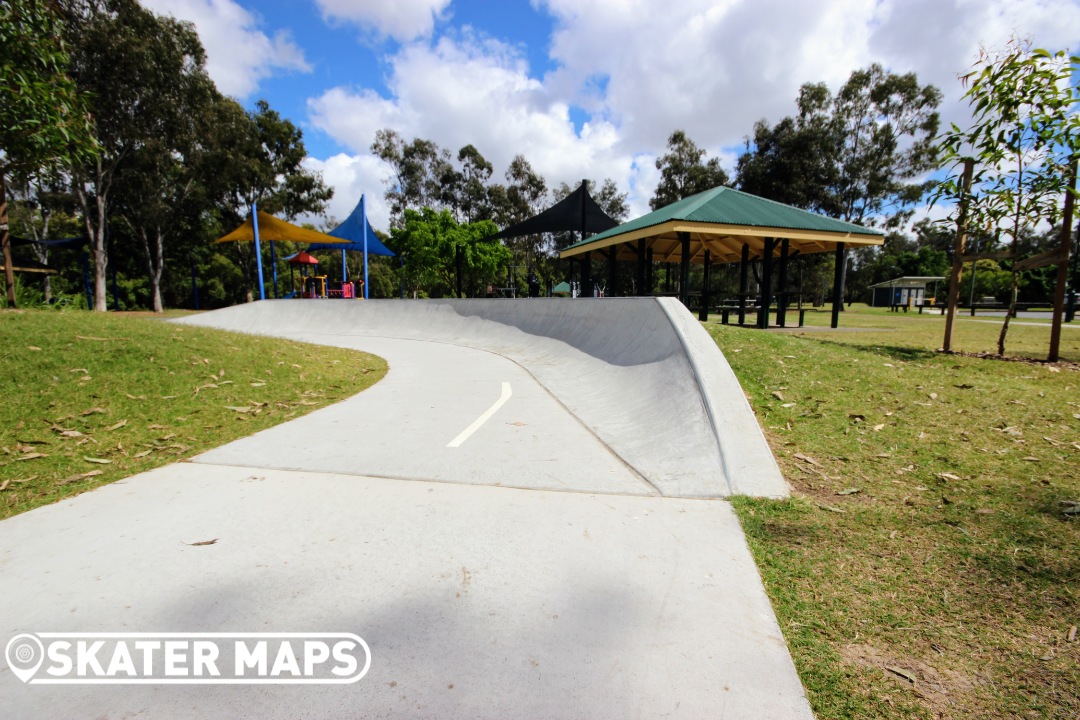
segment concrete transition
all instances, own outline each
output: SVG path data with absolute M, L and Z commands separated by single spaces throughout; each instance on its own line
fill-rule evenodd
M 180 322 L 236 331 L 356 347 L 358 338 L 391 338 L 443 343 L 486 351 L 505 357 L 523 368 L 629 466 L 666 497 L 719 497 L 737 494 L 776 497 L 787 495 L 786 485 L 754 415 L 728 363 L 712 339 L 681 303 L 672 298 L 610 298 L 576 302 L 560 299 L 327 302 L 274 301 L 246 304 L 184 319 Z
M 349 399 L 202 454 L 0 522 L 0 647 L 8 647 L 0 667 L 0 718 L 257 718 L 270 720 L 384 718 L 696 718 L 812 720 L 810 707 L 728 496 L 735 493 L 781 496 L 786 488 L 740 388 L 715 343 L 681 305 L 662 299 L 484 301 L 266 301 L 186 318 L 182 322 L 366 350 L 386 358 L 391 368 L 384 380 Z M 9 647 L 25 633 L 353 633 L 370 647 L 370 671 L 351 684 L 203 684 L 182 655 L 177 673 L 196 684 L 162 684 L 158 665 L 150 684 L 51 684 L 52 657 L 36 671 L 31 644 Z M 194 432 L 198 418 L 172 418 L 164 398 L 154 415 L 179 432 Z M 295 680 L 300 671 L 283 664 L 275 680 Z M 232 367 L 229 377 L 239 384 L 257 380 Z

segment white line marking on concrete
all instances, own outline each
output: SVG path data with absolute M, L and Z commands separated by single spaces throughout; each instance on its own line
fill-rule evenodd
M 461 445 L 477 430 L 499 410 L 510 398 L 512 394 L 510 383 L 504 381 L 499 399 L 447 445 L 450 448 L 455 448 Z

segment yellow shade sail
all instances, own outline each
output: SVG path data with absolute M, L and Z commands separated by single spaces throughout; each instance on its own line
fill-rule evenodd
M 334 237 L 326 234 L 300 227 L 274 217 L 261 211 L 257 211 L 259 236 L 260 241 L 288 241 L 304 243 L 318 243 L 347 245 L 350 241 Z M 236 242 L 253 242 L 255 238 L 252 220 L 250 216 L 242 225 L 215 241 L 215 243 Z

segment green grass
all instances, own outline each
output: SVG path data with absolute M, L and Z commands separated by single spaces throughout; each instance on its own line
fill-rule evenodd
M 871 308 L 861 305 L 856 305 L 840 314 L 840 331 L 858 329 L 860 335 L 868 333 L 873 337 L 857 340 L 859 344 L 891 344 L 899 333 L 903 334 L 899 344 L 912 349 L 937 350 L 942 346 L 945 318 L 936 312 L 919 315 L 916 311 L 894 313 L 885 308 Z M 953 350 L 974 353 L 996 353 L 998 335 L 1004 318 L 980 313 L 973 317 L 963 311 L 958 315 L 954 329 Z M 1045 319 L 1030 319 L 1021 317 L 1011 321 L 1006 341 L 1006 356 L 1045 359 L 1048 350 L 1050 321 Z M 1060 352 L 1062 358 L 1080 363 L 1080 322 L 1076 322 L 1062 329 Z M 806 331 L 811 332 L 816 328 L 828 328 L 832 315 L 827 309 L 809 310 L 806 314 Z M 789 320 L 797 323 L 798 315 L 789 313 Z
M 350 396 L 376 382 L 386 373 L 385 361 L 366 353 L 176 325 L 145 317 L 72 311 L 0 311 L 0 518 L 7 517 L 155 467 L 185 459 L 226 442 L 243 437 Z
M 1080 500 L 1080 367 L 1000 361 L 934 352 L 941 340 L 941 319 L 859 311 L 845 313 L 841 326 L 882 327 L 881 331 L 777 333 L 707 324 L 742 383 L 794 493 L 787 501 L 740 498 L 733 501 L 818 718 L 1077 717 L 1080 713 L 1080 643 L 1068 640 L 1070 628 L 1080 624 L 1080 523 L 1063 515 L 1061 501 Z M 994 348 L 997 324 L 969 323 L 958 326 L 957 348 L 974 353 Z M 1011 347 L 1045 355 L 1046 328 L 1013 327 Z M 1080 330 L 1063 330 L 1062 354 L 1077 360 Z

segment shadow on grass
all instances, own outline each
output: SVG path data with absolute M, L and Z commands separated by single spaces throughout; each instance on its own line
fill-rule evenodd
M 908 361 L 925 360 L 943 356 L 939 351 L 898 345 L 864 345 L 827 339 L 821 339 L 813 338 L 819 343 L 862 353 L 883 356 L 902 361 Z

